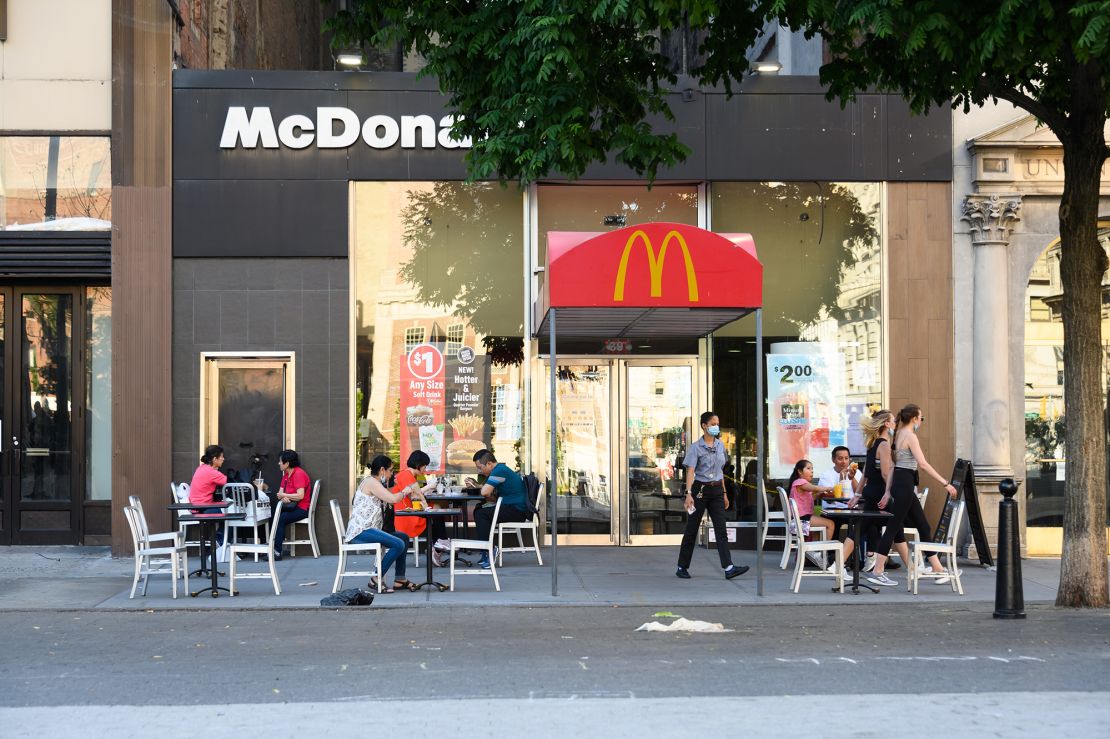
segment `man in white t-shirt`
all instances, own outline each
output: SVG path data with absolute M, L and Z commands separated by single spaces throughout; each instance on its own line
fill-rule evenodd
M 862 472 L 851 461 L 849 448 L 843 446 L 836 446 L 831 453 L 833 466 L 822 473 L 817 484 L 831 487 L 841 483 L 843 498 L 850 498 L 860 491 L 863 479 Z M 831 509 L 846 508 L 848 501 L 834 501 L 822 500 L 822 507 Z

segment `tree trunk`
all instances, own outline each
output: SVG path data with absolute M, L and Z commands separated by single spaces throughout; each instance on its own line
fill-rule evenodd
M 1102 391 L 1101 302 L 1101 281 L 1107 269 L 1107 257 L 1097 239 L 1100 171 L 1107 154 L 1103 131 L 1106 109 L 1073 110 L 1069 125 L 1071 136 L 1060 137 L 1064 147 L 1065 184 L 1060 209 L 1061 261 L 1060 269 L 1063 290 L 1064 382 L 1066 417 L 1066 476 L 1062 563 L 1056 605 L 1074 607 L 1106 607 L 1110 601 L 1107 564 L 1107 475 L 1106 432 Z

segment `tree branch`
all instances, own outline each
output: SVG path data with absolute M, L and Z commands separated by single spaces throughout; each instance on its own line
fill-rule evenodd
M 1013 87 L 1004 86 L 994 87 L 984 81 L 978 84 L 979 89 L 987 95 L 1008 101 L 1032 114 L 1047 125 L 1059 138 L 1063 139 L 1067 133 L 1066 124 L 1066 118 L 1042 103 Z

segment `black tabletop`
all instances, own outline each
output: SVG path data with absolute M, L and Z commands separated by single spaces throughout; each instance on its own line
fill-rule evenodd
M 417 510 L 413 509 L 395 510 L 394 515 L 400 517 L 409 517 L 413 516 L 422 517 L 432 517 L 436 516 L 445 517 L 449 517 L 461 515 L 461 510 L 453 508 L 446 509 L 427 509 Z
M 188 515 L 181 515 L 178 519 L 179 522 L 196 522 L 200 523 L 207 522 L 219 522 L 233 520 L 244 520 L 246 517 L 246 513 L 234 513 L 224 512 L 222 513 L 194 514 Z
M 893 517 L 893 514 L 887 511 L 870 511 L 859 509 L 832 509 L 823 511 L 822 515 L 827 518 L 834 519 L 838 518 L 849 519 L 853 518 L 864 519 L 881 519 Z
M 196 504 L 198 503 L 175 503 L 167 506 L 167 510 L 187 510 L 213 508 L 227 508 L 231 503 L 227 501 L 216 501 L 216 502 Z
M 467 501 L 484 500 L 485 497 L 478 494 L 459 494 L 455 495 L 445 494 L 426 494 L 425 499 L 429 501 L 436 502 Z

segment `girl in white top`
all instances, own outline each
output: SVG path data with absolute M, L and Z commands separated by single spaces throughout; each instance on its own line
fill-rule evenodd
M 344 539 L 348 543 L 377 543 L 388 549 L 382 561 L 383 578 L 391 566 L 396 565 L 396 579 L 392 588 L 383 585 L 383 593 L 393 593 L 395 588 L 405 588 L 415 592 L 417 585 L 404 578 L 409 537 L 402 532 L 388 533 L 382 529 L 384 505 L 398 503 L 406 493 L 394 493 L 389 490 L 389 480 L 392 475 L 393 464 L 391 459 L 384 455 L 380 455 L 371 462 L 369 476 L 360 481 L 352 502 L 350 516 Z M 368 584 L 371 589 L 377 589 L 377 582 L 375 577 Z M 421 491 L 413 491 L 416 496 L 426 505 Z

